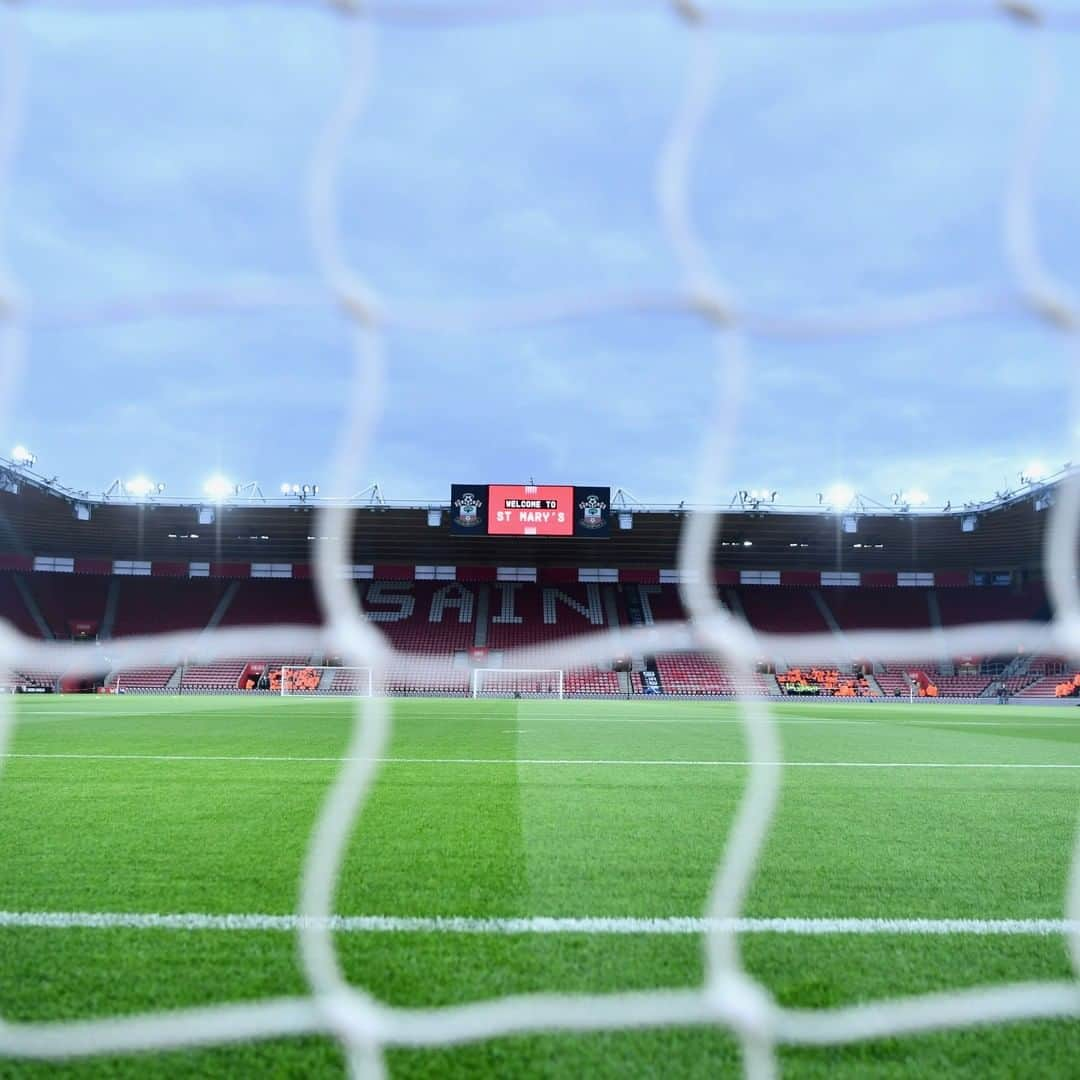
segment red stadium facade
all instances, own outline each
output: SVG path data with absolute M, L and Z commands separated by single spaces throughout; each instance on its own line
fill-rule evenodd
M 762 656 L 758 675 L 739 681 L 699 652 L 630 656 L 612 668 L 565 672 L 566 694 L 724 696 L 740 692 L 841 697 L 931 696 L 965 698 L 995 696 L 1003 685 L 1020 700 L 1055 697 L 1055 688 L 1069 672 L 1055 657 L 955 657 L 899 667 L 843 654 L 843 631 L 871 628 L 925 629 L 997 620 L 1046 620 L 1050 615 L 1040 568 L 1051 488 L 1039 493 L 957 513 L 738 511 L 723 514 L 714 556 L 714 576 L 719 602 L 755 629 L 776 633 L 834 632 L 837 639 L 835 663 L 810 669 L 788 667 L 782 655 Z M 306 502 L 227 501 L 220 504 L 91 499 L 16 472 L 0 470 L 0 614 L 30 637 L 95 642 L 105 657 L 109 641 L 147 633 L 283 623 L 312 626 L 322 622 L 311 579 L 312 553 L 321 528 L 317 507 Z M 420 689 L 389 671 L 387 691 L 469 694 L 475 667 L 498 668 L 505 653 L 579 634 L 683 619 L 676 555 L 685 515 L 679 508 L 612 513 L 610 535 L 463 535 L 452 527 L 453 507 L 378 507 L 356 508 L 349 573 L 369 618 L 399 651 L 429 659 L 432 673 Z M 106 687 L 162 692 L 227 691 L 259 686 L 261 673 L 287 666 L 322 665 L 325 656 L 300 654 L 100 673 Z M 14 674 L 12 684 L 58 688 L 65 685 L 63 671 Z

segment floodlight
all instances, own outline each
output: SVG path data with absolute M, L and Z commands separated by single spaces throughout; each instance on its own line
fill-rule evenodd
M 281 494 L 286 495 L 290 494 L 291 486 L 288 482 L 283 482 L 280 487 Z
M 919 506 L 926 505 L 929 501 L 929 495 L 924 491 L 917 488 L 913 488 L 903 493 L 903 501 L 909 505 L 914 506 Z
M 34 454 L 22 444 L 18 444 L 12 450 L 11 455 L 13 462 L 18 465 L 29 467 L 33 466 L 36 462 L 36 455 Z
M 234 485 L 226 478 L 220 474 L 215 474 L 208 478 L 204 485 L 204 493 L 209 497 L 216 501 L 220 501 L 226 498 L 235 491 Z
M 313 495 L 319 495 L 319 485 L 314 483 L 311 487 L 311 491 Z
M 824 501 L 834 509 L 843 509 L 850 505 L 855 496 L 855 491 L 851 486 L 845 483 L 835 483 L 824 492 Z
M 1049 475 L 1049 471 L 1043 462 L 1036 460 L 1029 464 L 1023 471 L 1021 475 L 1021 482 L 1031 484 L 1040 483 Z
M 129 481 L 125 483 L 124 487 L 127 493 L 136 497 L 144 497 L 152 493 L 159 488 L 163 489 L 163 485 L 157 485 L 145 476 L 140 474 Z

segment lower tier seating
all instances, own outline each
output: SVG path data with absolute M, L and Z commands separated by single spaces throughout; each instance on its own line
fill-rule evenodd
M 106 688 L 123 691 L 164 690 L 175 671 L 174 666 L 149 666 L 126 669 L 122 669 L 111 672 L 106 681 Z
M 664 694 L 679 696 L 734 696 L 738 694 L 762 695 L 768 692 L 764 680 L 759 676 L 734 675 L 709 656 L 700 653 L 663 654 L 656 657 L 656 668 Z M 642 690 L 641 676 L 635 676 L 636 688 Z

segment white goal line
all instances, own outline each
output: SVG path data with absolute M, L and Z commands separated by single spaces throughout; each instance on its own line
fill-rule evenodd
M 349 934 L 447 934 L 508 936 L 519 935 L 619 935 L 684 936 L 716 932 L 805 936 L 868 935 L 935 936 L 1057 936 L 1080 930 L 1079 922 L 1063 919 L 800 918 L 796 917 L 715 919 L 696 917 L 570 917 L 340 916 L 319 919 L 293 914 L 248 914 L 0 911 L 0 929 L 17 928 L 46 929 L 130 929 L 134 930 L 290 932 L 314 928 Z

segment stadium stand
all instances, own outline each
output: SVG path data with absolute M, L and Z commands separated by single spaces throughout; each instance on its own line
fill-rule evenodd
M 667 654 L 656 657 L 656 669 L 664 693 L 677 696 L 714 696 L 729 697 L 741 693 L 760 695 L 767 693 L 767 686 L 759 676 L 741 678 L 730 673 L 710 657 L 697 653 L 691 652 L 679 654 Z M 636 679 L 635 685 L 639 692 L 645 692 L 640 674 Z
M 16 579 L 14 573 L 0 573 L 0 613 L 20 632 L 30 637 L 41 638 L 41 631 L 28 610 L 16 583 Z
M 817 605 L 813 590 L 799 587 L 761 587 L 747 586 L 738 590 L 737 595 L 746 618 L 754 629 L 772 633 L 826 633 L 830 628 Z
M 616 696 L 622 693 L 618 674 L 612 671 L 604 671 L 593 668 L 571 670 L 566 673 L 565 694 L 572 696 Z
M 469 650 L 475 642 L 479 589 L 483 587 L 454 582 L 399 581 L 372 582 L 362 593 L 368 616 L 397 650 L 409 653 L 446 654 Z
M 609 625 L 601 592 L 602 586 L 595 583 L 584 585 L 566 583 L 555 586 L 538 586 L 517 582 L 499 582 L 492 591 L 488 640 L 488 648 L 505 649 L 546 643 L 579 634 L 599 631 Z
M 38 608 L 53 634 L 58 640 L 69 640 L 78 635 L 77 628 L 83 627 L 85 635 L 96 636 L 104 617 L 108 590 L 111 578 L 96 575 L 36 573 L 26 577 Z
M 451 696 L 468 696 L 471 692 L 471 671 L 466 667 L 455 666 L 451 659 L 432 656 L 424 662 L 419 671 L 407 672 L 402 666 L 391 664 L 386 677 L 386 690 L 391 693 L 409 695 L 433 694 Z
M 642 616 L 641 625 L 650 625 L 661 622 L 681 620 L 685 617 L 678 586 L 669 584 L 641 585 L 634 583 L 619 587 L 620 611 L 626 625 L 635 625 L 630 615 L 630 605 L 632 596 L 637 598 L 641 608 Z
M 185 666 L 180 683 L 181 690 L 188 692 L 217 692 L 241 689 L 241 676 L 250 663 L 244 660 L 220 661 L 203 664 L 192 664 Z
M 501 652 L 617 625 L 646 625 L 685 617 L 677 584 L 551 582 L 469 582 L 413 580 L 402 578 L 356 583 L 369 616 L 397 651 L 430 658 L 419 678 L 392 666 L 385 687 L 392 693 L 469 694 L 473 651 L 483 642 L 483 655 L 497 660 Z M 203 629 L 217 612 L 223 625 L 244 626 L 271 623 L 316 624 L 320 616 L 310 579 L 226 579 L 26 573 L 32 601 L 57 637 L 71 636 L 73 627 L 103 627 L 110 594 L 115 606 L 111 628 L 114 637 L 156 631 Z M 830 616 L 841 629 L 926 627 L 938 605 L 943 622 L 1042 616 L 1046 597 L 1037 585 L 1018 592 L 1003 589 L 837 588 L 734 586 L 718 589 L 718 597 L 735 615 L 744 614 L 755 629 L 778 634 L 827 631 Z M 936 662 L 875 666 L 874 677 L 884 697 L 907 696 L 911 690 L 907 673 L 916 672 L 917 689 L 945 699 L 993 696 L 1003 681 L 1008 693 L 1023 699 L 1052 698 L 1063 677 L 1063 661 L 1049 656 L 1031 658 L 1018 674 L 1000 675 L 1007 660 L 961 673 Z M 633 678 L 621 680 L 617 672 L 593 668 L 566 672 L 565 694 L 610 696 L 645 692 L 641 668 L 648 661 L 655 678 L 652 690 L 678 696 L 732 696 L 739 683 L 711 658 L 690 652 L 637 658 Z M 166 690 L 221 692 L 237 689 L 260 664 L 303 666 L 322 658 L 296 657 L 268 661 L 248 658 L 210 664 L 190 663 L 176 680 L 172 668 L 157 667 L 110 672 L 105 686 L 133 692 Z M 743 692 L 874 697 L 871 682 L 832 666 L 778 675 L 776 687 L 758 675 L 743 686 Z M 26 634 L 39 631 L 11 572 L 0 573 L 1 610 Z
M 277 579 L 249 579 L 239 582 L 222 617 L 220 625 L 225 627 L 263 625 L 274 623 L 293 623 L 301 625 L 319 625 L 322 621 L 311 580 Z
M 10 688 L 23 690 L 34 689 L 54 691 L 58 689 L 63 672 L 52 670 L 29 670 L 25 669 L 11 672 L 6 683 Z
M 950 626 L 974 623 L 1010 620 L 1044 619 L 1049 615 L 1045 593 L 1041 588 L 1032 587 L 1017 591 L 1000 588 L 968 588 L 935 589 L 942 625 Z
M 902 514 L 870 510 L 857 522 L 857 540 L 829 514 L 811 510 L 725 513 L 724 529 L 733 539 L 716 547 L 716 601 L 758 631 L 776 635 L 835 632 L 836 649 L 814 669 L 802 664 L 802 685 L 818 696 L 904 696 L 915 691 L 944 699 L 995 698 L 1001 686 L 1018 700 L 1050 700 L 1072 674 L 1057 657 L 934 657 L 917 665 L 888 665 L 886 657 L 847 656 L 845 634 L 865 629 L 924 629 L 1007 619 L 1044 621 L 1050 614 L 1040 574 L 1047 516 L 1030 499 L 1017 497 L 978 515 L 978 529 L 961 531 L 957 513 Z M 529 668 L 529 649 L 585 633 L 685 620 L 676 568 L 684 513 L 636 508 L 602 539 L 456 536 L 444 508 L 433 519 L 428 508 L 379 506 L 357 509 L 350 574 L 369 618 L 397 652 L 424 659 L 419 675 L 391 665 L 384 684 L 391 693 L 469 694 L 473 669 Z M 272 624 L 316 625 L 322 620 L 311 576 L 316 508 L 263 502 L 224 507 L 213 529 L 191 530 L 207 508 L 177 500 L 154 500 L 152 508 L 92 499 L 92 514 L 75 522 L 71 492 L 23 472 L 0 495 L 0 614 L 26 636 L 98 640 L 107 667 L 108 639 L 163 632 Z M 639 638 L 623 672 L 593 667 L 563 672 L 567 695 L 666 694 L 685 696 L 794 693 L 793 657 L 761 655 L 761 674 L 738 682 L 720 663 L 696 651 L 650 655 L 647 638 Z M 126 691 L 233 691 L 283 660 L 249 656 L 206 664 L 193 647 L 186 665 L 112 670 L 89 681 Z M 320 676 L 320 692 L 353 677 L 366 689 L 367 674 Z M 320 667 L 334 657 L 299 656 L 289 666 Z M 862 521 L 871 519 L 873 544 L 864 541 Z M 77 689 L 84 680 L 64 677 L 64 689 Z
M 877 629 L 927 629 L 930 625 L 929 590 L 920 588 L 856 588 L 833 587 L 820 590 L 822 596 L 840 627 L 844 630 Z
M 111 636 L 122 637 L 140 634 L 200 629 L 206 626 L 229 586 L 229 582 L 218 579 L 156 577 L 117 577 L 109 579 L 117 583 L 117 604 Z
M 860 675 L 847 675 L 834 668 L 815 667 L 810 669 L 793 668 L 775 677 L 785 695 L 819 695 L 850 698 L 876 696 L 868 681 Z
M 908 696 L 911 688 L 911 683 L 907 675 L 907 665 L 878 665 L 874 673 L 876 679 L 885 697 Z
M 1016 693 L 1017 701 L 1057 700 L 1068 695 L 1058 689 L 1063 685 L 1068 685 L 1074 675 L 1050 674 L 1036 677 L 1034 681 L 1025 686 Z
M 991 686 L 992 680 L 989 675 L 945 675 L 938 673 L 933 673 L 930 677 L 936 686 L 941 697 L 978 697 Z
M 160 692 L 165 690 L 176 671 L 174 666 L 151 666 L 116 670 L 110 673 L 105 682 L 105 688 L 123 692 L 132 691 L 139 692 L 156 691 Z

